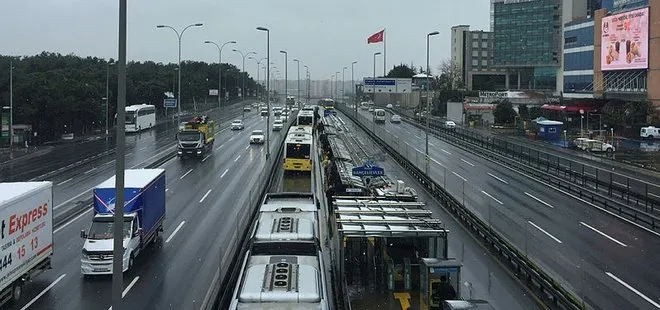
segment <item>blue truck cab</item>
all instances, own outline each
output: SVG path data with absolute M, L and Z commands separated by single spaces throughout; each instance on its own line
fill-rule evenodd
M 166 198 L 165 169 L 127 169 L 125 173 L 125 183 L 124 190 L 125 196 L 123 230 L 123 273 L 133 266 L 134 260 L 148 244 L 157 240 L 158 234 L 163 231 L 163 226 L 166 210 Z M 114 215 L 115 205 L 115 175 L 93 189 L 93 205 L 94 213 L 90 227 L 88 231 L 81 231 L 81 238 L 85 239 L 82 251 L 81 266 L 82 274 L 89 275 L 112 274 L 113 252 Z

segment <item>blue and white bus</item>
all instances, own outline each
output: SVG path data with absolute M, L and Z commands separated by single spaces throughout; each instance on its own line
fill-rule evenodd
M 145 129 L 149 129 L 153 127 L 156 123 L 156 110 L 154 105 L 141 104 L 137 105 L 125 106 L 125 132 L 138 132 Z

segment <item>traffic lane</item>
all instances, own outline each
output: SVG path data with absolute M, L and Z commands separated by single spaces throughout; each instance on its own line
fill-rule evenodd
M 645 232 L 628 227 L 626 231 L 633 231 L 633 234 L 619 234 L 618 240 L 603 232 L 609 227 L 622 227 L 621 223 L 609 216 L 596 211 L 587 206 L 575 201 L 534 181 L 526 182 L 518 182 L 521 176 L 505 168 L 502 172 L 509 172 L 503 178 L 497 177 L 510 183 L 511 187 L 503 188 L 503 184 L 492 183 L 497 188 L 490 191 L 501 194 L 492 195 L 496 199 L 503 202 L 502 207 L 515 206 L 508 212 L 496 209 L 499 203 L 486 202 L 487 208 L 480 208 L 481 218 L 492 219 L 491 213 L 496 214 L 493 224 L 496 229 L 504 233 L 505 237 L 532 256 L 549 270 L 558 276 L 566 286 L 574 290 L 580 288 L 571 284 L 580 283 L 580 278 L 573 277 L 575 271 L 573 267 L 579 266 L 581 261 L 585 268 L 591 266 L 606 266 L 607 270 L 616 273 L 625 272 L 635 279 L 647 279 L 648 267 L 653 265 L 654 257 L 645 250 L 651 246 L 651 253 L 660 246 L 656 238 L 641 237 L 635 234 Z M 652 276 L 650 281 L 634 281 L 636 288 L 647 292 L 654 292 L 655 282 Z M 620 240 L 637 245 L 629 250 L 618 249 Z M 609 281 L 596 284 L 614 290 L 617 286 Z M 479 189 L 476 188 L 466 195 L 471 198 L 479 196 Z M 469 183 L 478 183 L 485 177 L 476 175 Z M 532 202 L 521 200 L 520 189 L 527 190 L 523 192 Z M 628 305 L 639 303 L 639 298 L 627 300 Z M 431 158 L 439 152 L 432 148 L 430 152 Z M 465 204 L 469 206 L 475 199 L 468 199 Z M 618 295 L 618 300 L 624 300 L 624 296 Z M 516 200 L 510 204 L 508 197 Z M 563 245 L 557 245 L 555 240 L 559 240 Z M 476 170 L 465 168 L 463 172 Z M 496 168 L 501 168 L 494 164 L 488 163 Z M 559 219 L 573 219 L 568 222 Z M 590 253 L 588 259 L 584 253 Z M 455 197 L 455 186 L 452 191 Z M 598 240 L 592 240 L 596 235 Z M 534 243 L 527 240 L 534 239 Z M 646 296 L 655 296 L 650 293 Z M 553 202 L 551 206 L 547 201 Z M 556 205 L 559 210 L 554 210 Z
M 429 195 L 421 184 L 402 169 L 390 156 L 386 155 L 385 160 L 378 163 L 392 180 L 403 180 L 406 185 L 417 189 L 418 200 L 427 203 L 427 209 L 433 212 L 435 218 L 441 219 L 450 232 L 449 237 L 449 257 L 456 257 L 463 265 L 461 273 L 462 277 L 461 282 L 468 281 L 472 286 L 472 298 L 488 300 L 495 309 L 532 309 L 537 308 L 537 304 L 530 294 L 515 281 L 511 276 L 469 233 L 465 231 L 463 226 L 459 223 L 449 214 Z M 370 150 L 381 150 L 371 140 L 359 130 L 359 139 Z M 472 199 L 474 195 L 468 195 L 467 199 Z M 463 297 L 470 296 L 465 292 Z M 343 118 L 347 123 L 350 120 Z M 463 285 L 462 290 L 466 291 Z
M 61 273 L 71 275 L 60 280 L 47 295 L 54 296 L 56 300 L 41 299 L 36 301 L 43 302 L 50 307 L 66 309 L 89 309 L 98 307 L 98 303 L 105 301 L 103 291 L 110 289 L 109 277 L 96 277 L 84 283 L 80 272 L 80 250 L 82 246 L 82 241 L 78 236 L 79 230 L 88 228 L 91 217 L 91 212 L 87 212 L 63 229 L 56 237 L 65 236 L 64 241 L 56 240 L 56 247 L 62 243 L 67 249 L 64 256 L 55 255 L 54 266 L 63 266 Z M 165 237 L 168 233 L 172 234 L 180 224 L 176 220 L 171 222 L 172 218 L 176 219 L 191 205 L 190 201 L 200 194 L 200 184 L 204 178 L 214 174 L 208 174 L 206 169 L 196 169 L 198 175 L 190 175 L 189 170 L 200 164 L 193 161 L 179 162 L 174 159 L 167 162 L 164 166 L 166 170 L 167 198 L 167 219 L 165 223 Z M 124 278 L 128 278 L 140 268 L 141 261 L 152 261 L 146 256 L 159 255 L 157 251 L 149 250 L 136 259 L 136 269 L 127 273 Z M 236 144 L 235 151 L 245 150 Z M 43 281 L 56 280 L 43 277 Z M 226 156 L 227 161 L 231 162 L 230 156 Z M 187 190 L 178 190 L 184 186 Z M 36 302 L 34 308 L 40 308 Z M 57 301 L 64 296 L 67 296 L 63 300 Z M 63 302 L 68 302 L 64 305 L 59 305 Z M 200 182 L 193 181 L 200 178 Z M 41 287 L 36 286 L 36 291 Z M 199 188 L 198 192 L 194 191 Z
M 83 240 L 79 237 L 80 231 L 88 229 L 91 222 L 92 215 L 91 208 L 54 230 L 54 254 L 52 258 L 53 269 L 48 270 L 24 286 L 23 299 L 11 309 L 21 309 L 30 302 L 47 287 L 63 275 L 65 276 L 40 298 L 34 300 L 31 309 L 71 309 L 60 304 L 82 299 L 85 295 L 92 299 L 99 294 L 106 294 L 109 286 L 97 291 L 90 290 L 90 286 L 97 282 L 110 281 L 109 277 L 101 277 L 88 283 L 84 281 L 80 271 L 80 260 Z M 174 164 L 172 160 L 163 165 L 166 171 L 166 185 L 169 189 L 179 179 L 181 172 Z M 173 206 L 169 202 L 172 198 L 168 190 L 167 196 L 168 202 L 168 211 Z M 168 221 L 166 220 L 165 225 L 167 230 Z M 95 306 L 87 309 L 99 308 Z M 91 198 L 91 194 L 86 198 Z M 129 284 L 125 281 L 125 286 Z

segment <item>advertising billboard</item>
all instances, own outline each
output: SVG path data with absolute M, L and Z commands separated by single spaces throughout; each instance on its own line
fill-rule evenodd
M 605 17 L 602 18 L 601 57 L 601 70 L 606 71 L 617 70 L 648 69 L 649 20 L 649 8 L 644 8 L 623 13 Z

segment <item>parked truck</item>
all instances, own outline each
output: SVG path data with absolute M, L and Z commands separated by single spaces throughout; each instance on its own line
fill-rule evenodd
M 204 156 L 212 151 L 215 138 L 215 122 L 209 119 L 205 114 L 201 116 L 198 116 L 185 123 L 182 130 L 177 133 L 177 138 L 178 144 L 177 155 L 182 158 L 188 156 Z
M 0 183 L 0 243 L 0 309 L 4 309 L 3 305 L 11 301 L 18 301 L 21 296 L 22 285 L 33 277 L 46 270 L 51 268 L 51 258 L 53 254 L 53 221 L 52 204 L 53 198 L 51 182 L 19 182 L 17 183 Z
M 129 270 L 134 264 L 134 259 L 151 243 L 156 241 L 159 233 L 163 231 L 163 226 L 166 210 L 166 198 L 165 169 L 130 169 L 125 171 L 125 195 L 123 229 L 123 272 Z M 94 213 L 89 231 L 81 230 L 81 238 L 85 239 L 82 251 L 81 266 L 81 274 L 88 275 L 113 274 L 113 236 L 115 201 L 115 177 L 113 176 L 93 189 L 93 207 Z

